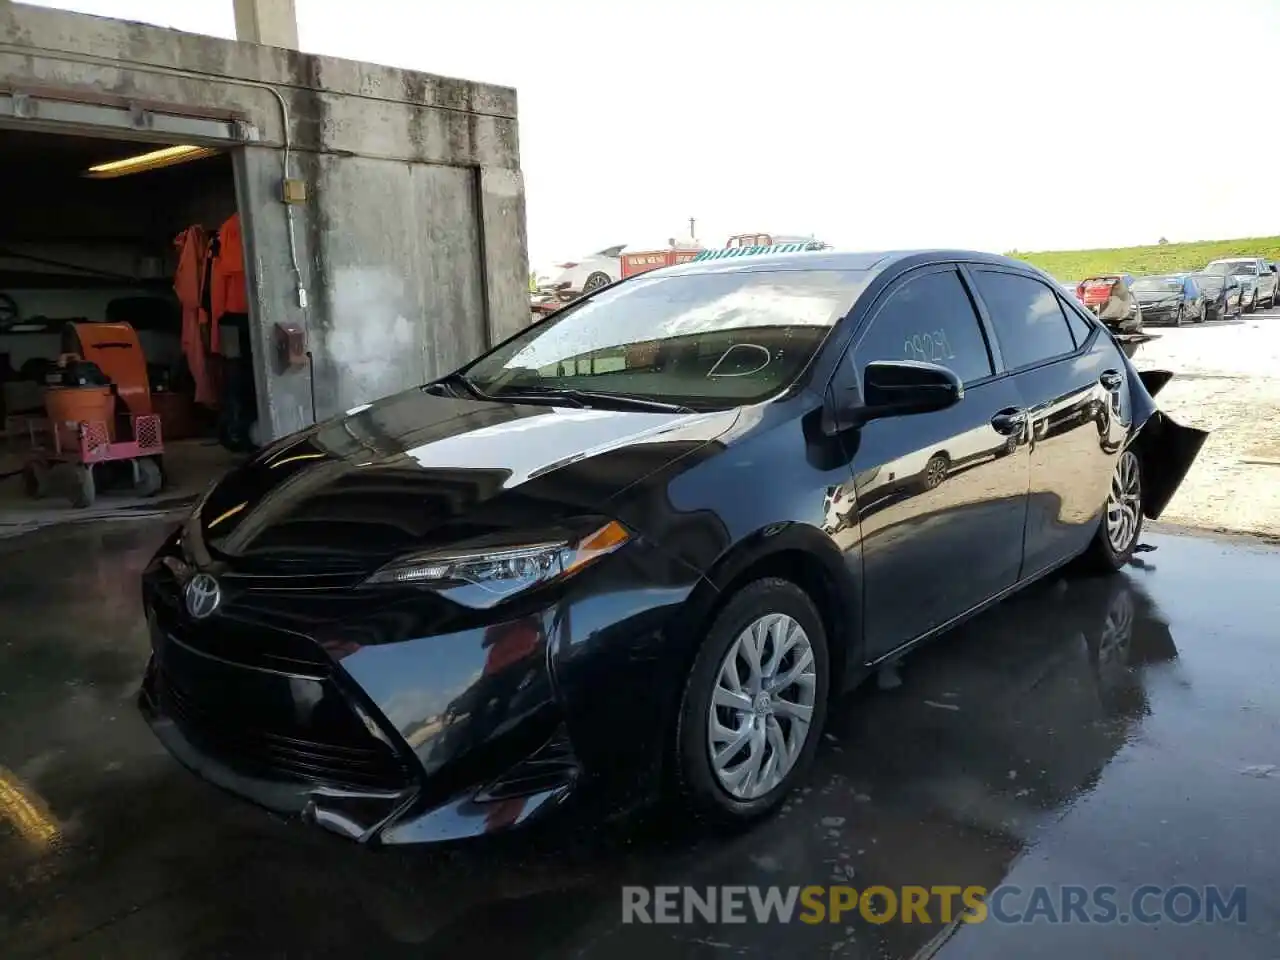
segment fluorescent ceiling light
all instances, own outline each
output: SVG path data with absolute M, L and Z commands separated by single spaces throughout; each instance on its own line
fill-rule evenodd
M 167 147 L 131 157 L 95 165 L 88 168 L 84 175 L 89 178 L 102 179 L 118 177 L 157 169 L 215 155 L 218 151 L 211 148 L 189 145 L 176 145 Z

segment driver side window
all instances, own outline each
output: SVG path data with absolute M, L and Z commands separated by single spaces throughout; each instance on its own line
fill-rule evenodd
M 974 305 L 957 271 L 948 269 L 915 276 L 894 291 L 876 313 L 854 352 L 859 377 L 868 363 L 877 360 L 911 360 L 929 362 L 949 368 L 966 384 L 991 376 L 994 368 Z

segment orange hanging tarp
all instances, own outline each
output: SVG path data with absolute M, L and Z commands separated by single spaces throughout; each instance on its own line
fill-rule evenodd
M 211 314 L 215 324 L 227 313 L 244 314 L 248 312 L 245 264 L 239 213 L 228 218 L 218 230 L 218 246 L 212 261 Z
M 174 241 L 180 252 L 174 279 L 174 291 L 182 307 L 182 330 L 181 345 L 195 384 L 195 401 L 206 406 L 217 406 L 217 392 L 209 372 L 207 339 L 210 326 L 208 316 L 201 305 L 201 295 L 208 266 L 208 238 L 203 227 L 196 225 L 186 228 Z

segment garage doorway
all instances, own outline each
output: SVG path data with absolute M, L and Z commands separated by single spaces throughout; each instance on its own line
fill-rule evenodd
M 206 144 L 102 134 L 90 127 L 59 128 L 0 121 L 0 174 L 5 200 L 0 207 L 0 409 L 5 427 L 5 457 L 0 473 L 10 473 L 47 423 L 46 388 L 74 380 L 101 384 L 114 396 L 114 424 L 127 431 L 128 417 L 142 409 L 160 418 L 164 443 L 165 495 L 172 497 L 200 488 L 227 466 L 234 452 L 252 450 L 258 435 L 245 264 L 240 242 L 233 143 Z M 199 324 L 193 332 L 175 287 L 185 242 L 198 235 L 206 246 L 188 252 L 188 266 L 199 260 Z M 232 237 L 234 256 L 221 256 L 226 237 Z M 132 364 L 118 362 L 128 353 L 140 354 Z

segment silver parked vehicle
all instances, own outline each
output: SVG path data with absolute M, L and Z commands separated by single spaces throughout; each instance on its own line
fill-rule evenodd
M 1276 306 L 1278 301 L 1278 285 L 1280 281 L 1275 264 L 1259 257 L 1240 257 L 1214 260 L 1203 269 L 1204 273 L 1236 277 L 1242 285 L 1241 302 L 1244 312 L 1250 312 L 1256 308 L 1264 305 L 1269 308 Z

